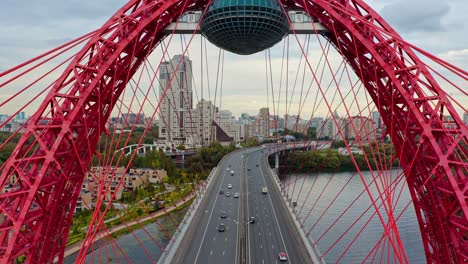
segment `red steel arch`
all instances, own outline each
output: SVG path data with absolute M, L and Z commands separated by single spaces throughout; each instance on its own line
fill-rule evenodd
M 13 178 L 18 178 L 20 184 L 9 193 L 0 195 L 0 212 L 5 216 L 0 225 L 0 263 L 11 263 L 17 256 L 26 255 L 28 263 L 50 263 L 57 257 L 62 260 L 73 212 L 84 175 L 93 154 L 88 150 L 95 149 L 100 135 L 105 131 L 105 123 L 124 88 L 143 61 L 164 37 L 163 29 L 187 10 L 204 8 L 211 1 L 166 1 L 132 0 L 115 14 L 94 36 L 57 81 L 53 89 L 32 119 L 12 156 L 7 162 L 0 179 L 1 188 Z M 465 262 L 468 258 L 468 206 L 467 163 L 455 152 L 459 142 L 468 140 L 468 132 L 443 91 L 411 49 L 380 16 L 361 0 L 317 1 L 283 0 L 285 8 L 303 9 L 329 29 L 330 33 L 325 36 L 345 58 L 362 81 L 378 107 L 396 149 L 405 153 L 402 163 L 414 202 L 428 262 L 441 263 Z M 442 118 L 448 114 L 455 120 L 450 127 L 445 127 Z

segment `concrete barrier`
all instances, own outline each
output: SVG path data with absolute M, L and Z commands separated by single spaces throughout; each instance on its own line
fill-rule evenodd
M 291 204 L 288 194 L 281 190 L 281 182 L 275 169 L 270 168 L 270 172 L 277 186 L 281 193 L 281 195 L 286 204 L 290 214 L 303 241 L 314 263 L 320 263 L 324 264 L 326 263 L 324 259 L 321 255 L 319 250 L 317 246 L 311 246 L 316 243 L 314 243 L 313 239 L 308 239 L 305 234 L 305 230 L 301 226 L 298 220 L 298 216 L 295 211 Z
M 177 229 L 162 255 L 157 262 L 162 264 L 171 262 L 174 255 L 189 227 L 197 210 L 211 183 L 213 178 L 216 173 L 218 167 L 214 167 L 207 178 L 206 182 L 201 188 L 193 203 L 192 203 L 183 219 L 179 225 Z

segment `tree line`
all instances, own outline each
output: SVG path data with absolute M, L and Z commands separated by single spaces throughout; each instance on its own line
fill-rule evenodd
M 288 153 L 284 164 L 288 165 L 282 169 L 292 172 L 306 172 L 310 173 L 323 172 L 336 172 L 353 171 L 362 170 L 362 171 L 379 169 L 386 169 L 399 166 L 399 162 L 398 158 L 395 158 L 395 149 L 392 144 L 371 143 L 371 145 L 362 148 L 364 154 L 354 154 L 352 155 L 357 165 L 355 165 L 351 156 L 340 154 L 337 149 L 316 150 L 300 152 L 299 151 Z M 341 146 L 342 144 L 338 143 L 333 146 Z M 384 167 L 382 168 L 382 163 Z

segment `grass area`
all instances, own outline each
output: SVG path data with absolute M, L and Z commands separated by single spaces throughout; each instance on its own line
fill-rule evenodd
M 108 229 L 119 225 L 126 222 L 130 222 L 136 219 L 140 219 L 158 211 L 146 203 L 134 203 L 123 215 L 105 224 Z M 67 243 L 67 247 L 79 242 L 85 238 L 86 232 L 82 230 L 90 221 L 93 213 L 89 211 L 83 211 L 75 215 Z M 163 214 L 160 216 L 150 219 L 139 224 L 127 227 L 112 234 L 113 237 L 117 237 L 123 234 L 126 234 L 134 230 L 139 229 L 141 225 L 145 225 L 154 222 L 159 218 L 167 214 Z M 173 191 L 169 195 L 173 200 L 166 206 L 168 207 L 172 205 L 172 201 L 177 201 L 189 194 L 192 190 L 191 185 L 190 188 L 186 188 L 179 192 Z M 194 201 L 191 199 L 186 201 L 172 212 L 176 212 L 190 205 Z M 118 215 L 119 211 L 113 210 L 112 213 L 109 209 L 110 216 L 106 215 L 105 219 L 109 219 Z
M 139 224 L 128 227 L 125 228 L 117 231 L 111 234 L 113 236 L 112 237 L 116 238 L 122 235 L 124 235 L 141 228 L 141 225 L 146 225 L 152 223 L 153 223 L 158 219 L 167 215 L 168 214 L 164 214 L 147 220 L 142 222 Z M 193 197 L 192 199 L 188 200 L 183 204 L 172 211 L 171 213 L 177 212 L 191 205 L 194 199 Z

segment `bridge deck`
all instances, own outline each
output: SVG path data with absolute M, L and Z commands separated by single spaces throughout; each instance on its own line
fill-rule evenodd
M 304 243 L 273 179 L 266 161 L 266 150 L 259 148 L 240 151 L 227 157 L 222 164 L 219 164 L 215 177 L 198 209 L 186 234 L 172 259 L 172 263 L 279 263 L 279 252 L 286 252 L 290 263 L 313 263 L 309 251 Z M 221 222 L 226 226 L 226 232 L 219 232 L 217 228 Z M 268 187 L 268 194 L 261 193 L 262 187 Z M 228 216 L 224 219 L 220 218 L 220 212 L 225 212 Z M 248 219 L 252 216 L 255 217 L 255 223 L 249 223 Z M 233 198 L 234 192 L 240 192 L 240 198 Z M 241 189 L 241 179 L 247 184 Z M 234 176 L 231 176 L 230 170 L 234 170 Z M 232 189 L 227 188 L 228 183 L 232 185 Z M 230 192 L 230 196 L 226 197 L 226 192 Z M 240 243 L 244 237 L 246 243 Z M 219 194 L 221 189 L 225 194 Z

